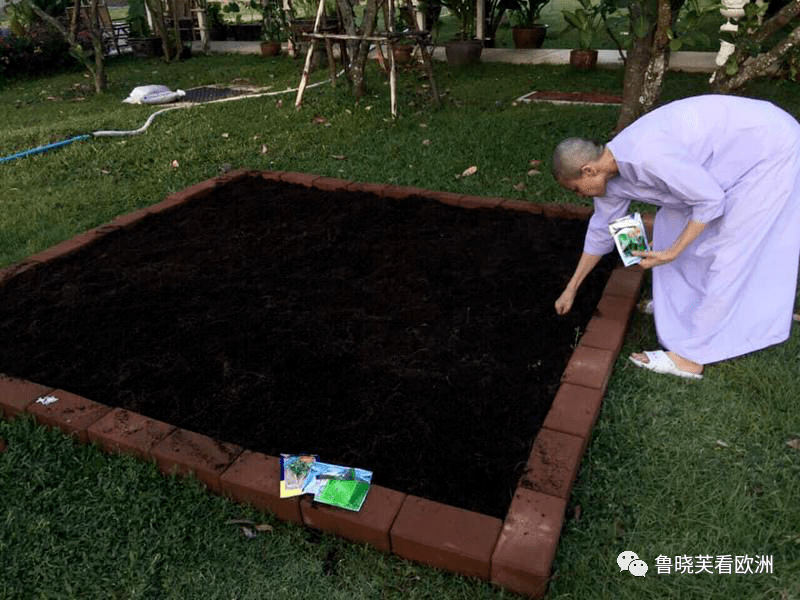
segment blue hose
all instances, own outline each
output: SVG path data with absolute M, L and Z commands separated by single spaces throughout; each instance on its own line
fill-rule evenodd
M 50 144 L 38 147 L 21 152 L 5 157 L 0 158 L 0 163 L 7 162 L 32 155 L 41 153 L 64 146 L 76 141 L 80 141 L 88 139 L 92 137 L 90 134 L 84 134 Z

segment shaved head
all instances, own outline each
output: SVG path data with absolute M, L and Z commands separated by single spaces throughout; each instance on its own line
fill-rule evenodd
M 583 138 L 567 138 L 560 142 L 553 151 L 551 164 L 552 174 L 558 182 L 575 180 L 581 176 L 581 167 L 590 162 L 597 160 L 603 152 L 605 145 Z

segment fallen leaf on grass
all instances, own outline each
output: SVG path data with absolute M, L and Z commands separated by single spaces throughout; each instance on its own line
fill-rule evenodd
M 715 443 L 715 447 L 718 448 L 728 448 L 729 446 L 730 445 L 721 440 L 717 440 Z
M 530 166 L 535 167 L 541 165 L 542 161 L 538 159 L 531 159 L 529 162 Z
M 521 182 L 512 186 L 514 190 L 522 192 L 525 188 L 525 184 Z
M 422 145 L 423 145 L 427 146 L 432 144 L 431 140 L 427 139 L 426 139 L 422 141 Z
M 277 108 L 281 108 L 283 105 L 283 101 L 284 100 L 280 99 L 275 102 Z
M 530 169 L 527 173 L 528 176 L 532 176 L 539 175 L 542 173 L 537 169 Z
M 103 174 L 107 175 L 111 173 L 110 171 L 105 169 L 101 169 L 100 171 L 102 175 Z
M 256 531 L 261 532 L 272 532 L 274 529 L 271 525 L 267 524 L 263 523 L 265 524 L 259 524 L 255 526 Z
M 262 144 L 260 150 L 261 155 L 266 154 L 269 152 L 269 149 L 267 145 L 266 144 Z
M 226 139 L 229 138 L 229 133 L 223 133 L 222 132 L 221 137 Z
M 171 167 L 176 170 L 179 166 L 179 164 L 178 160 L 173 160 L 171 163 Z
M 313 125 L 314 124 L 324 124 L 328 123 L 328 121 L 325 117 L 321 116 L 315 116 L 312 120 Z
M 251 539 L 257 537 L 257 533 L 250 528 L 246 526 L 241 527 L 242 532 L 246 538 Z
M 475 174 L 478 170 L 477 166 L 473 165 L 464 170 L 460 175 L 456 175 L 456 179 L 458 179 L 471 176 Z
M 794 437 L 787 441 L 786 445 L 791 448 L 798 450 L 800 450 L 800 437 Z
M 346 160 L 346 156 L 344 155 L 331 155 L 332 158 L 338 160 Z

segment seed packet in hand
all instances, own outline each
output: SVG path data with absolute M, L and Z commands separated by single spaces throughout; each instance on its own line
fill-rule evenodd
M 647 240 L 646 231 L 640 213 L 637 212 L 632 215 L 627 215 L 613 221 L 609 224 L 609 229 L 623 263 L 625 267 L 640 263 L 642 258 L 631 254 L 632 251 L 649 251 L 650 247 Z

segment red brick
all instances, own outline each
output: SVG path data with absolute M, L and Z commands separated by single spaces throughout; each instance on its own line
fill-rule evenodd
M 562 383 L 554 399 L 543 425 L 546 428 L 574 435 L 584 439 L 584 449 L 600 411 L 604 394 L 598 389 L 588 388 L 567 383 Z
M 0 285 L 18 275 L 32 268 L 36 267 L 39 263 L 33 261 L 26 258 L 25 260 L 9 265 L 2 269 L 0 269 Z
M 446 205 L 457 206 L 461 206 L 461 202 L 463 195 L 451 192 L 435 191 L 428 191 L 426 197 L 430 198 Z
M 158 464 L 160 470 L 166 474 L 176 473 L 182 475 L 194 473 L 197 479 L 217 494 L 222 494 L 220 476 L 244 449 L 236 445 L 217 441 L 207 436 L 182 429 L 177 429 L 168 436 L 151 448 L 151 455 Z
M 611 350 L 614 354 L 618 354 L 623 344 L 626 330 L 626 323 L 621 321 L 595 316 L 588 323 L 585 331 L 580 339 L 580 344 L 589 347 Z
M 636 304 L 636 298 L 616 295 L 604 294 L 599 301 L 595 311 L 594 316 L 620 321 L 626 326 L 630 316 Z
M 28 406 L 33 403 L 36 399 L 54 390 L 54 388 L 11 377 L 0 375 L 0 410 L 5 418 L 11 420 L 18 415 L 25 412 Z
M 299 496 L 287 498 L 280 498 L 280 458 L 246 450 L 221 474 L 220 481 L 223 493 L 237 502 L 249 504 L 259 509 L 273 513 L 278 518 L 282 520 L 302 524 L 303 521 L 299 505 Z
M 391 552 L 390 530 L 407 495 L 378 485 L 371 485 L 365 501 L 361 509 L 356 512 L 324 505 L 313 501 L 311 496 L 301 497 L 300 506 L 305 524 L 311 527 L 332 533 L 355 542 L 367 543 L 385 552 Z
M 110 225 L 121 228 L 129 226 L 141 220 L 151 213 L 149 206 L 117 217 L 110 222 Z
M 251 177 L 259 177 L 261 171 L 243 168 L 239 169 L 231 170 L 217 177 L 195 185 L 200 186 L 209 182 L 214 182 L 214 185 L 219 186 L 236 182 Z
M 511 199 L 505 201 L 498 207 L 507 210 L 512 210 L 536 214 L 542 214 L 544 209 L 542 204 L 527 201 L 515 200 L 509 200 Z
M 579 345 L 573 353 L 561 378 L 562 382 L 598 389 L 604 392 L 606 388 L 613 367 L 615 356 L 610 350 L 591 348 Z
M 479 208 L 484 208 L 493 209 L 499 207 L 506 199 L 498 197 L 486 197 L 465 195 L 461 197 L 459 204 L 463 207 L 468 209 Z
M 377 183 L 371 183 L 353 182 L 348 185 L 348 192 L 369 193 L 381 196 L 383 191 L 389 187 L 389 184 Z
M 475 576 L 488 579 L 490 572 L 490 560 L 502 523 L 499 519 L 410 495 L 405 500 L 391 530 L 392 551 L 401 557 L 470 576 Z
M 175 430 L 175 426 L 120 408 L 115 408 L 89 427 L 87 431 L 89 440 L 99 444 L 105 451 L 110 452 L 128 453 L 143 459 L 150 459 L 150 451 L 153 446 Z
M 584 448 L 584 438 L 548 429 L 543 427 L 538 432 L 528 461 L 520 481 L 519 486 L 553 496 L 568 499 L 571 489 L 579 468 Z
M 351 182 L 347 180 L 329 177 L 319 177 L 314 180 L 313 187 L 319 190 L 337 192 L 346 191 Z
M 644 270 L 637 266 L 627 267 L 616 267 L 612 272 L 603 293 L 606 294 L 615 295 L 638 299 L 642 282 L 644 277 Z
M 518 488 L 513 499 L 492 557 L 491 566 L 491 581 L 514 592 L 535 598 L 542 598 L 546 591 L 564 517 L 567 500 L 546 495 L 535 491 Z
M 430 191 L 422 188 L 407 186 L 396 186 L 390 185 L 382 190 L 379 194 L 383 197 L 392 199 L 401 200 L 416 196 L 421 197 L 430 197 L 431 193 Z
M 59 257 L 68 255 L 82 248 L 96 239 L 101 236 L 93 230 L 89 230 L 74 237 L 59 243 L 49 248 L 28 257 L 27 260 L 43 263 Z
M 41 424 L 58 428 L 85 443 L 89 441 L 87 430 L 92 424 L 110 412 L 110 407 L 66 391 L 58 389 L 46 393 L 26 408 L 27 412 L 34 415 Z M 39 400 L 51 397 L 57 398 L 57 401 L 46 404 Z
M 263 170 L 258 172 L 263 179 L 269 181 L 281 181 L 281 177 L 285 172 L 281 171 L 267 170 Z
M 313 187 L 314 181 L 321 176 L 315 174 L 291 172 L 283 172 L 281 175 L 281 181 L 292 184 L 301 185 L 307 187 Z

